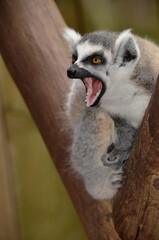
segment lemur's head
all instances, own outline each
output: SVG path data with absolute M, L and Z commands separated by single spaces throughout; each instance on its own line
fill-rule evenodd
M 66 27 L 64 34 L 64 36 L 68 43 L 72 52 L 72 66 L 68 69 L 67 74 L 69 78 L 76 78 L 81 79 L 85 86 L 86 90 L 86 101 L 87 105 L 92 107 L 97 105 L 102 97 L 110 87 L 118 81 L 122 83 L 130 78 L 137 63 L 140 57 L 140 52 L 135 39 L 130 30 L 126 30 L 119 34 L 114 32 L 100 31 L 86 34 L 83 36 L 76 32 L 72 29 Z

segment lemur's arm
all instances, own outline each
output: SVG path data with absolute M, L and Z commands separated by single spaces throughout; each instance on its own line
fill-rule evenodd
M 109 146 L 105 153 L 102 157 L 102 160 L 105 166 L 112 167 L 113 169 L 117 169 L 121 167 L 129 157 L 132 146 L 137 133 L 137 129 L 132 126 L 124 119 L 122 119 L 118 117 L 112 117 L 114 122 L 116 134 L 116 139 L 114 143 Z

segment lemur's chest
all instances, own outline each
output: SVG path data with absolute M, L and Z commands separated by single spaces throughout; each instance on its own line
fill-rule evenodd
M 149 102 L 150 98 L 150 94 L 146 93 L 145 92 L 144 90 L 130 83 L 131 84 L 123 85 L 117 85 L 107 90 L 101 102 L 102 107 L 109 113 L 115 115 L 122 117 L 130 122 L 133 126 L 137 128 L 141 122 L 142 119 L 146 108 Z

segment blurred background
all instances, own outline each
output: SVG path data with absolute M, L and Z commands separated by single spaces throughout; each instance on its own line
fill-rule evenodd
M 12 239 L 15 234 L 20 234 L 22 240 L 86 240 L 87 238 L 72 204 L 61 181 L 39 133 L 22 98 L 17 89 L 3 61 L 2 57 L 0 57 L 0 209 L 2 209 L 0 215 L 0 240 L 5 240 Z M 134 33 L 141 36 L 145 36 L 158 42 L 159 36 L 159 5 L 158 0 L 120 0 L 66 0 L 55 0 L 68 26 L 73 28 L 83 34 L 95 30 L 105 30 L 120 31 L 128 28 L 132 28 Z M 9 232 L 10 238 L 5 238 L 5 231 Z M 18 204 L 15 210 L 15 204 Z

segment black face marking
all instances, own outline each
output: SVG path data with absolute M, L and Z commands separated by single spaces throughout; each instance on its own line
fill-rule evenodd
M 74 79 L 79 78 L 81 79 L 87 77 L 91 77 L 92 75 L 90 72 L 82 68 L 80 68 L 76 65 L 78 64 L 73 64 L 67 71 L 67 76 L 70 78 L 76 78 Z
M 106 70 L 106 76 L 110 75 L 109 74 L 108 70 L 107 72 Z
M 72 65 L 74 63 L 73 60 L 74 58 L 76 62 L 77 59 L 78 57 L 77 51 L 75 51 L 72 55 Z
M 104 56 L 103 52 L 101 51 L 97 51 L 99 52 L 95 52 L 91 55 L 83 59 L 82 62 L 86 64 L 90 64 L 94 66 L 97 66 L 106 64 L 106 62 L 107 62 L 105 57 Z M 92 62 L 93 58 L 98 58 L 102 61 L 101 62 L 97 64 Z

